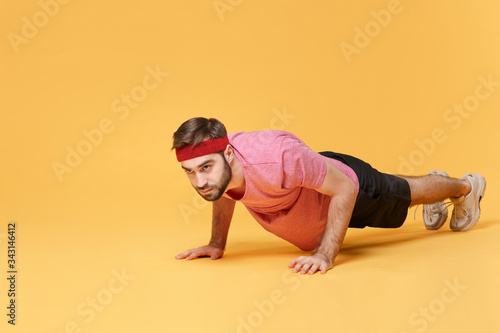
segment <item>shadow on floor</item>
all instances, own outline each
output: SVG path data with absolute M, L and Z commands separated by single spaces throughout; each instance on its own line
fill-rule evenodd
M 486 220 L 479 223 L 472 229 L 466 232 L 455 232 L 450 229 L 447 224 L 439 230 L 427 230 L 420 226 L 409 226 L 399 229 L 377 229 L 366 228 L 366 233 L 362 232 L 357 232 L 354 236 L 348 233 L 341 250 L 335 262 L 335 267 L 361 256 L 370 255 L 370 249 L 395 246 L 403 243 L 419 241 L 423 239 L 436 238 L 441 242 L 448 237 L 459 237 L 463 235 L 485 230 L 500 224 L 499 220 Z M 261 241 L 257 240 L 241 241 L 236 240 L 230 243 L 226 251 L 224 259 L 234 261 L 248 260 L 252 261 L 275 260 L 279 257 L 280 258 L 292 259 L 296 257 L 312 254 L 313 252 L 302 251 L 294 246 L 289 244 L 278 241 Z

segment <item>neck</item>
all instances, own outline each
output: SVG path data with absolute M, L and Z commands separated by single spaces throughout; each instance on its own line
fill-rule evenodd
M 231 179 L 229 183 L 226 191 L 232 190 L 243 191 L 244 193 L 245 187 L 245 180 L 241 164 L 240 163 L 236 156 L 234 154 L 234 157 L 230 164 L 232 175 Z

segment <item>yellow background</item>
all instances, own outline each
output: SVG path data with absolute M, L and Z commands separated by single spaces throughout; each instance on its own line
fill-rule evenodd
M 71 1 L 55 6 L 53 0 L 1 2 L 1 34 L 0 203 L 1 332 L 398 332 L 498 332 L 500 230 L 498 209 L 500 86 L 456 123 L 445 120 L 448 108 L 474 99 L 480 76 L 500 82 L 500 3 L 496 1 L 316 1 L 213 0 L 201 1 Z M 435 168 L 458 178 L 467 172 L 481 172 L 489 182 L 480 223 L 468 233 L 452 233 L 446 224 L 440 231 L 426 231 L 419 210 L 415 221 L 410 210 L 406 224 L 398 230 L 350 230 L 333 271 L 300 279 L 286 269 L 290 260 L 304 253 L 260 228 L 241 205 L 237 207 L 223 260 L 176 261 L 173 255 L 209 241 L 211 207 L 197 197 L 170 150 L 172 132 L 185 120 L 194 116 L 216 117 L 224 122 L 230 132 L 278 128 L 295 133 L 315 150 L 333 150 L 358 156 L 385 173 L 401 173 L 401 159 L 413 159 L 412 174 L 424 174 Z M 7 223 L 17 220 L 17 326 L 7 325 Z M 60 181 L 53 169 L 54 162 L 65 164 L 68 146 L 74 149 L 86 140 L 83 131 L 96 129 L 105 118 L 115 127 Z M 113 103 L 133 91 L 139 92 L 149 68 L 169 73 L 127 114 L 114 112 Z M 371 28 L 368 43 L 346 58 L 340 45 L 355 45 L 357 29 Z M 399 9 L 381 26 L 374 17 L 389 6 Z M 440 143 L 428 144 L 434 129 L 442 131 Z M 120 288 L 116 272 L 126 272 L 127 279 Z M 102 303 L 97 312 L 88 305 L 93 298 Z M 35 20 L 40 27 L 30 31 L 24 25 Z M 52 17 L 44 14 L 40 3 L 47 4 Z M 449 285 L 455 283 L 466 289 L 451 290 Z M 420 149 L 415 140 L 428 143 Z M 428 308 L 428 318 L 420 313 Z

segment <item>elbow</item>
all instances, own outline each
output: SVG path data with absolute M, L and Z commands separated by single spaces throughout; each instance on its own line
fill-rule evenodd
M 349 189 L 349 193 L 354 199 L 355 200 L 356 200 L 358 193 L 358 189 L 354 182 L 352 181 L 351 181 Z
M 341 187 L 337 188 L 335 192 L 332 194 L 327 194 L 331 196 L 332 200 L 331 204 L 342 202 L 342 205 L 345 205 L 354 206 L 355 203 L 357 198 L 358 192 L 358 190 L 355 184 L 351 181 L 348 183 L 344 183 Z
M 345 204 L 350 204 L 354 205 L 356 201 L 358 193 L 358 191 L 357 187 L 353 182 L 349 180 L 349 182 L 346 182 L 339 193 L 339 194 L 342 198 L 341 200 L 345 202 Z

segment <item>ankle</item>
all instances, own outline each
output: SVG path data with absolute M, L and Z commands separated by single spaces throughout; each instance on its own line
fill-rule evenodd
M 463 184 L 462 188 L 462 192 L 461 196 L 466 196 L 471 192 L 472 188 L 470 181 L 466 178 L 462 178 L 461 180 Z
M 463 200 L 471 191 L 471 186 L 470 182 L 466 179 L 462 178 L 457 180 L 460 182 L 460 186 L 455 194 L 455 195 L 450 197 L 450 200 L 455 201 L 457 201 L 461 199 Z

